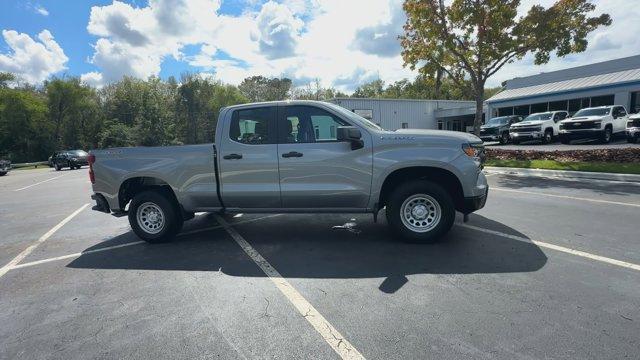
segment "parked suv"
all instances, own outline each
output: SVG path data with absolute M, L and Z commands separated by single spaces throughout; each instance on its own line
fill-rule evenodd
M 558 136 L 559 132 L 559 122 L 567 118 L 569 112 L 565 111 L 553 111 L 551 112 L 537 113 L 529 115 L 521 122 L 511 125 L 510 130 L 510 137 L 513 143 L 514 144 L 518 144 L 522 141 L 531 140 L 540 140 L 544 145 L 552 142 L 554 138 Z
M 0 176 L 2 176 L 6 175 L 11 168 L 11 162 L 8 160 L 6 160 L 0 159 Z
M 614 134 L 624 133 L 628 117 L 627 112 L 624 106 L 615 105 L 613 106 L 605 106 L 588 108 L 582 109 L 575 113 L 572 117 L 560 122 L 559 129 L 559 133 L 560 141 L 564 144 L 568 144 L 573 140 L 577 139 L 594 138 L 598 139 L 603 143 L 609 143 Z
M 60 171 L 63 167 L 68 167 L 73 170 L 74 169 L 78 169 L 82 166 L 88 165 L 88 153 L 83 150 L 71 150 L 67 151 L 63 151 L 57 152 L 52 157 L 51 161 L 56 171 Z
M 637 143 L 640 136 L 640 114 L 635 114 L 630 116 L 627 122 L 626 129 L 627 141 L 630 143 Z
M 493 118 L 488 121 L 483 125 L 481 127 L 480 134 L 480 138 L 484 141 L 498 141 L 502 144 L 507 144 L 510 140 L 509 128 L 513 124 L 522 121 L 522 116 L 513 115 L 511 116 L 505 116 Z

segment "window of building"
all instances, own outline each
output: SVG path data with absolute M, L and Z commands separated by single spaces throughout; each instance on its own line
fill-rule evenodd
M 513 115 L 520 115 L 525 117 L 529 115 L 530 113 L 530 106 L 528 105 L 524 105 L 520 106 L 515 106 L 513 109 Z
M 566 111 L 568 108 L 568 101 L 566 100 L 562 100 L 564 101 L 558 101 L 550 102 L 549 105 L 549 111 Z
M 408 127 L 408 123 L 404 122 L 401 124 L 402 129 L 407 129 Z
M 569 99 L 568 110 L 571 115 L 572 115 L 579 110 L 582 109 L 582 99 L 571 99 L 570 101 Z
M 443 130 L 444 126 L 443 122 L 441 121 L 439 121 L 437 122 L 438 130 Z
M 629 109 L 630 113 L 639 113 L 640 111 L 640 92 L 634 92 L 632 93 L 631 94 L 631 100 L 630 107 Z
M 261 144 L 275 143 L 274 138 L 271 133 L 272 122 L 275 116 L 275 107 L 262 107 L 236 111 L 232 119 L 230 127 L 230 136 L 232 140 L 242 143 L 254 145 Z
M 534 114 L 534 113 L 547 112 L 548 110 L 548 103 L 538 103 L 536 104 L 532 104 L 531 107 L 531 113 Z
M 593 97 L 591 99 L 591 107 L 604 106 L 614 105 L 614 95 L 605 95 L 607 96 L 603 96 Z
M 591 98 L 583 98 L 581 108 L 587 108 L 591 106 Z
M 498 111 L 498 116 L 508 116 L 513 115 L 513 107 L 505 107 L 503 108 L 499 108 Z

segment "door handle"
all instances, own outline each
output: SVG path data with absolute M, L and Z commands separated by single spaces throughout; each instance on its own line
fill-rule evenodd
M 292 152 L 282 154 L 283 159 L 284 158 L 297 157 L 302 157 L 303 155 L 304 154 L 294 151 L 290 151 Z
M 231 154 L 223 156 L 224 159 L 232 160 L 236 160 L 241 159 L 243 158 L 242 154 L 238 154 L 232 153 L 234 154 Z

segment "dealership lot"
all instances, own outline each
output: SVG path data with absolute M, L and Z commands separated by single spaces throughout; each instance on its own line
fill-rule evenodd
M 516 358 L 637 358 L 640 345 L 640 246 L 638 231 L 640 184 L 596 180 L 552 179 L 488 173 L 491 190 L 487 205 L 463 225 L 460 217 L 445 242 L 433 245 L 413 245 L 395 241 L 387 231 L 384 215 L 376 225 L 370 215 L 242 215 L 220 217 L 202 213 L 189 223 L 175 242 L 157 245 L 142 244 L 130 231 L 126 218 L 116 218 L 89 210 L 90 187 L 86 169 L 56 172 L 48 169 L 13 172 L 0 180 L 0 265 L 16 263 L 0 271 L 0 358 L 341 358 L 435 358 L 439 359 Z M 358 224 L 353 230 L 332 229 L 349 221 Z

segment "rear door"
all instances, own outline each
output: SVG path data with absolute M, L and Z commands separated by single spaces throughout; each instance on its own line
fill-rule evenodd
M 372 175 L 372 158 L 371 142 L 367 132 L 361 131 L 365 145 L 363 149 L 352 150 L 350 142 L 337 142 L 337 127 L 353 125 L 326 109 L 311 105 L 291 105 L 279 107 L 279 139 L 278 152 L 280 184 L 282 203 L 283 208 L 308 209 L 330 208 L 343 209 L 363 209 L 367 207 L 370 195 Z
M 222 198 L 226 207 L 231 208 L 248 208 L 260 209 L 279 208 L 281 204 L 279 183 L 276 122 L 277 106 L 257 106 L 249 108 L 234 110 L 230 122 L 225 123 L 218 156 L 220 160 L 220 177 Z

